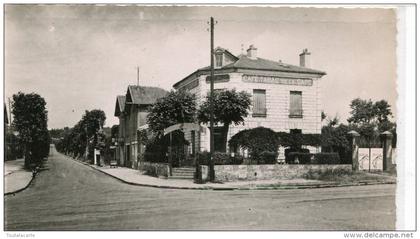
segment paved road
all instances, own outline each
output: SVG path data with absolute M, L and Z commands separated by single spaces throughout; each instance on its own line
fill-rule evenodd
M 71 160 L 53 150 L 47 165 L 48 170 L 41 172 L 28 189 L 15 195 L 5 197 L 5 230 L 150 230 L 157 229 L 194 230 L 201 229 L 214 230 L 262 229 L 275 230 L 366 230 L 373 229 L 378 230 L 395 229 L 394 185 L 385 185 L 316 189 L 245 191 L 215 191 L 160 189 L 127 185 L 77 162 Z

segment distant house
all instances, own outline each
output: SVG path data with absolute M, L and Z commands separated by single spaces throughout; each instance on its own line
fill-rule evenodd
M 117 96 L 114 115 L 119 118 L 119 132 L 117 154 L 117 161 L 119 165 L 133 168 L 137 167 L 137 156 L 139 153 L 140 148 L 138 142 L 138 129 L 147 124 L 147 111 L 148 107 L 155 103 L 157 99 L 164 97 L 168 92 L 158 87 L 139 86 L 129 85 L 126 94 L 124 95 Z
M 246 55 L 242 54 L 237 57 L 227 50 L 220 47 L 215 49 L 215 76 L 214 81 L 215 90 L 232 89 L 239 91 L 246 91 L 252 95 L 252 108 L 243 125 L 230 126 L 227 140 L 241 130 L 258 127 L 266 127 L 278 132 L 296 132 L 316 134 L 321 134 L 321 102 L 320 79 L 327 73 L 311 68 L 310 61 L 311 54 L 306 48 L 299 56 L 299 66 L 284 63 L 261 58 L 257 56 L 257 48 L 251 45 L 247 51 Z M 177 90 L 184 89 L 196 95 L 199 102 L 204 100 L 210 89 L 210 67 L 204 67 L 195 71 L 172 86 Z M 215 126 L 215 151 L 225 151 L 227 147 L 221 138 L 223 134 L 219 133 L 222 128 Z M 201 146 L 200 150 L 209 150 L 209 131 L 208 129 L 200 136 Z M 284 150 L 279 150 L 279 160 L 284 159 Z M 320 148 L 308 148 L 313 152 Z M 189 142 L 191 136 L 185 135 Z

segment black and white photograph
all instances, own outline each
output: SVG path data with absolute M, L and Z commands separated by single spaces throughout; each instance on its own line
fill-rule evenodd
M 3 234 L 8 237 L 34 237 L 43 232 L 84 232 L 205 231 L 238 232 L 250 231 L 291 232 L 324 232 L 327 239 L 330 232 L 342 232 L 338 238 L 413 238 L 417 228 L 416 184 L 415 65 L 415 5 L 368 5 L 207 4 L 95 3 L 3 3 L 3 10 L 3 189 Z

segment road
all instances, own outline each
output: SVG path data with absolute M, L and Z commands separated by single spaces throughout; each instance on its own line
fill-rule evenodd
M 53 150 L 45 169 L 39 174 L 28 189 L 13 196 L 5 196 L 5 230 L 208 230 L 375 230 L 387 230 L 395 228 L 395 185 L 383 185 L 313 189 L 241 191 L 216 191 L 149 188 L 125 184 L 64 156 Z

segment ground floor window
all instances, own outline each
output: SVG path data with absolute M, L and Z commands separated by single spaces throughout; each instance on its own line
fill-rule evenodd
M 223 127 L 214 127 L 214 151 L 221 152 L 226 152 L 226 134 L 224 134 L 223 129 Z

